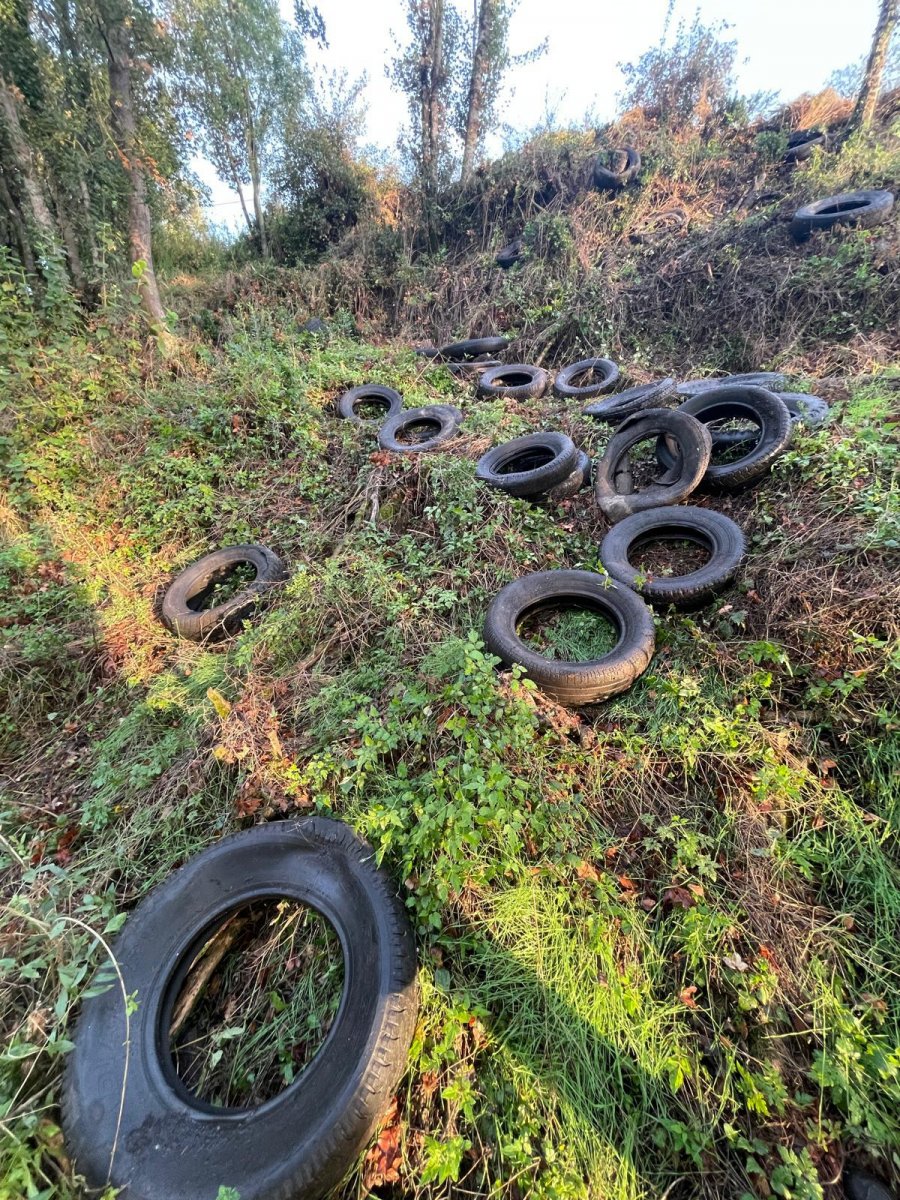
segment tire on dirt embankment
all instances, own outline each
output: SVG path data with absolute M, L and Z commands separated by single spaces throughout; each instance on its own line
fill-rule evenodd
M 675 393 L 675 381 L 670 377 L 657 382 L 631 387 L 597 402 L 587 405 L 582 411 L 584 415 L 615 425 L 645 409 L 659 407 Z
M 698 394 L 688 399 L 675 411 L 689 414 L 705 425 L 714 425 L 720 421 L 738 420 L 757 425 L 759 432 L 745 453 L 735 460 L 727 462 L 711 461 L 703 479 L 703 488 L 709 490 L 740 490 L 764 476 L 790 444 L 793 422 L 790 413 L 778 394 L 759 387 L 727 386 Z M 740 450 L 741 440 L 749 440 L 747 433 L 733 430 L 739 441 L 728 441 L 727 436 L 731 431 L 714 429 L 709 430 L 718 441 L 713 447 L 721 452 L 727 449 Z M 657 442 L 657 459 L 669 471 L 677 466 L 678 455 L 665 437 Z
M 895 202 L 892 191 L 864 189 L 854 192 L 844 193 L 821 199 L 797 210 L 791 222 L 791 234 L 796 243 L 807 241 L 813 232 L 831 229 L 837 226 L 871 228 L 883 223 L 888 217 Z
M 191 1200 L 212 1195 L 219 1183 L 234 1188 L 243 1200 L 283 1200 L 287 1197 L 319 1198 L 338 1184 L 369 1140 L 405 1069 L 417 1011 L 415 949 L 405 910 L 386 874 L 375 866 L 373 849 L 344 824 L 320 817 L 263 824 L 221 840 L 192 859 L 148 895 L 130 915 L 112 950 L 123 982 L 83 1000 L 65 1075 L 62 1122 L 69 1151 L 91 1187 L 125 1188 L 129 1200 Z M 214 1107 L 196 1098 L 176 1074 L 170 1047 L 172 1013 L 196 957 L 227 917 L 254 900 L 285 897 L 323 914 L 335 929 L 344 951 L 344 985 L 341 1003 L 325 1042 L 297 1079 L 274 1098 L 251 1110 Z
M 694 606 L 705 602 L 724 588 L 732 580 L 745 556 L 746 544 L 742 530 L 729 518 L 715 511 L 691 506 L 678 506 L 635 513 L 612 527 L 603 539 L 600 550 L 601 562 L 609 574 L 618 581 L 636 590 L 653 604 L 672 604 L 678 607 Z M 657 541 L 688 541 L 708 551 L 710 557 L 702 566 L 680 575 L 642 577 L 633 559 L 642 547 Z
M 641 158 L 639 153 L 634 147 L 625 146 L 620 149 L 608 151 L 596 157 L 593 173 L 594 187 L 607 190 L 619 190 L 636 179 L 641 169 Z
M 625 421 L 611 437 L 604 454 L 596 468 L 594 489 L 597 503 L 609 521 L 616 522 L 635 512 L 679 503 L 695 489 L 707 470 L 711 452 L 711 436 L 699 421 L 677 409 L 650 409 L 639 413 Z M 677 462 L 664 479 L 656 481 L 637 492 L 620 491 L 619 478 L 630 451 L 637 443 L 655 437 L 662 439 L 671 436 L 678 448 Z
M 604 358 L 591 358 L 563 367 L 556 375 L 553 386 L 554 393 L 561 398 L 588 398 L 605 393 L 613 387 L 619 378 L 619 368 L 612 360 Z M 600 375 L 593 382 L 579 383 L 579 379 L 585 379 L 589 374 Z
M 484 641 L 487 648 L 507 665 L 519 664 L 531 680 L 546 694 L 566 705 L 594 704 L 628 689 L 649 665 L 654 651 L 655 637 L 652 614 L 641 597 L 629 589 L 615 584 L 609 586 L 602 576 L 593 572 L 577 570 L 550 570 L 524 576 L 505 586 L 491 602 L 485 618 Z M 541 609 L 567 606 L 596 609 L 616 626 L 619 636 L 614 649 L 599 658 L 584 662 L 549 659 L 531 648 L 518 634 L 517 627 L 524 617 Z
M 554 432 L 525 435 L 491 448 L 480 458 L 476 466 L 476 478 L 491 487 L 516 497 L 531 497 L 543 494 L 567 481 L 580 466 L 579 451 L 567 435 Z
M 362 425 L 370 425 L 381 422 L 402 409 L 403 401 L 399 391 L 382 385 L 368 384 L 355 387 L 345 392 L 340 398 L 337 406 L 339 415 L 343 418 Z M 374 405 L 381 410 L 377 416 L 369 418 L 361 416 L 358 410 L 362 405 Z
M 445 359 L 456 361 L 470 361 L 486 355 L 495 355 L 500 353 L 508 347 L 509 343 L 508 339 L 502 337 L 490 336 L 463 340 L 458 342 L 448 344 L 440 348 L 439 354 Z
M 251 615 L 261 596 L 273 586 L 288 576 L 282 560 L 264 545 L 244 544 L 213 551 L 186 568 L 174 580 L 163 597 L 160 613 L 162 623 L 179 637 L 194 641 L 214 640 L 238 632 L 244 620 Z M 247 566 L 255 570 L 255 577 L 228 599 L 210 608 L 202 608 L 203 604 L 236 568 Z
M 456 436 L 463 417 L 460 409 L 447 405 L 433 405 L 403 410 L 388 418 L 378 431 L 378 441 L 382 449 L 394 453 L 420 453 L 433 451 L 444 445 Z M 401 435 L 417 430 L 427 435 L 418 441 L 412 442 L 401 441 Z
M 482 375 L 478 383 L 477 394 L 484 398 L 500 398 L 521 400 L 544 397 L 551 381 L 548 372 L 536 366 L 516 363 L 491 368 Z

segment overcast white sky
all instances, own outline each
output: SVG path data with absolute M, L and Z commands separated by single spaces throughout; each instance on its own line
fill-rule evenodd
M 548 51 L 540 60 L 510 73 L 504 121 L 520 129 L 538 124 L 548 107 L 557 111 L 560 120 L 578 121 L 590 110 L 602 121 L 612 118 L 622 80 L 616 63 L 632 61 L 660 39 L 668 0 L 608 0 L 607 4 L 580 0 L 521 0 L 511 26 L 511 49 L 518 54 L 548 38 Z M 703 0 L 675 0 L 673 26 L 682 18 L 689 22 L 698 10 L 703 21 L 727 20 L 739 48 L 739 79 L 743 92 L 777 91 L 786 99 L 821 88 L 831 72 L 860 58 L 867 51 L 877 18 L 878 0 Z M 316 0 L 326 24 L 329 49 L 314 52 L 312 61 L 328 69 L 343 68 L 354 78 L 366 72 L 367 141 L 392 149 L 407 114 L 403 98 L 391 89 L 384 71 L 394 52 L 394 32 L 405 40 L 405 0 Z M 198 175 L 212 188 L 210 216 L 215 222 L 233 226 L 241 213 L 232 192 L 217 180 L 209 164 L 197 162 Z M 285 16 L 292 16 L 292 0 L 281 0 Z M 462 9 L 472 0 L 454 0 Z

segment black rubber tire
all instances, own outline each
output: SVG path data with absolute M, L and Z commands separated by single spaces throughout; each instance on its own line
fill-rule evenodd
M 378 424 L 402 409 L 403 403 L 401 395 L 394 389 L 382 385 L 368 384 L 350 389 L 340 397 L 337 407 L 340 416 L 357 424 L 366 425 Z M 361 404 L 373 402 L 384 403 L 385 412 L 377 418 L 362 418 L 357 411 L 357 407 Z
M 485 371 L 494 367 L 503 365 L 501 360 L 490 358 L 483 361 L 461 362 L 446 362 L 446 369 L 456 378 L 467 380 L 472 379 L 479 379 Z
M 865 1172 L 855 1170 L 851 1170 L 845 1174 L 843 1181 L 843 1191 L 847 1200 L 894 1200 L 894 1195 L 884 1182 Z
M 478 395 L 487 398 L 526 399 L 543 397 L 548 389 L 550 379 L 548 372 L 540 368 L 526 364 L 505 364 L 498 367 L 494 367 L 483 373 L 478 384 Z M 504 385 L 502 380 L 506 378 L 514 379 L 518 377 L 525 377 L 518 382 Z
M 652 409 L 643 411 L 625 421 L 611 436 L 605 452 L 596 467 L 594 489 L 597 504 L 612 524 L 636 512 L 676 504 L 693 492 L 708 469 L 711 452 L 710 432 L 692 416 L 678 409 Z M 617 490 L 617 475 L 632 446 L 640 441 L 658 435 L 659 439 L 672 436 L 679 448 L 678 462 L 666 480 L 652 484 L 636 493 L 622 493 Z
M 604 538 L 600 550 L 601 562 L 612 578 L 637 591 L 652 603 L 685 607 L 705 602 L 724 588 L 735 575 L 746 553 L 746 542 L 741 528 L 723 514 L 698 507 L 680 506 L 672 508 L 653 509 L 633 514 L 611 528 Z M 710 559 L 696 570 L 682 576 L 639 578 L 631 559 L 634 552 L 650 542 L 682 540 L 694 542 L 710 552 Z
M 675 381 L 670 377 L 657 382 L 629 388 L 605 399 L 586 406 L 583 410 L 583 414 L 614 425 L 642 410 L 658 407 L 675 393 Z
M 244 620 L 251 615 L 261 595 L 288 576 L 283 562 L 266 546 L 255 544 L 243 544 L 213 551 L 189 566 L 176 577 L 163 597 L 160 613 L 162 623 L 179 637 L 194 641 L 214 640 L 239 631 Z M 203 601 L 215 585 L 223 580 L 234 567 L 246 564 L 256 568 L 256 578 L 220 605 L 205 610 L 190 607 Z
M 415 355 L 429 359 L 440 359 L 441 355 L 440 349 L 431 345 L 413 347 L 413 351 Z
M 378 442 L 382 449 L 397 453 L 422 453 L 434 450 L 452 440 L 457 434 L 463 415 L 459 409 L 448 405 L 434 405 L 404 410 L 389 417 L 378 431 Z M 425 441 L 409 444 L 398 441 L 398 434 L 412 425 L 426 423 L 435 426 L 435 433 Z
M 579 452 L 569 436 L 560 433 L 548 432 L 527 435 L 508 441 L 489 450 L 480 458 L 476 466 L 476 478 L 489 486 L 517 497 L 531 497 L 545 493 L 567 480 L 579 468 Z M 504 467 L 516 465 L 519 469 L 504 473 Z M 537 465 L 527 465 L 537 459 Z
M 591 483 L 592 461 L 584 451 L 579 451 L 576 469 L 560 483 L 548 491 L 547 498 L 550 502 L 559 502 L 571 498 Z
M 524 253 L 524 239 L 518 238 L 505 246 L 496 254 L 495 259 L 496 264 L 502 268 L 507 269 L 513 266 L 516 262 L 520 260 Z
M 619 151 L 611 150 L 595 159 L 593 175 L 595 186 L 602 189 L 618 190 L 635 180 L 641 169 L 641 159 L 637 149 L 626 145 Z M 621 160 L 624 155 L 624 161 L 620 166 L 612 164 L 611 159 L 614 154 Z M 600 161 L 605 157 L 605 164 Z
M 773 392 L 781 392 L 787 385 L 787 379 L 784 374 L 776 372 L 752 372 L 717 378 L 701 378 L 684 381 L 676 386 L 676 394 L 686 398 L 726 386 L 735 385 L 761 387 Z
M 441 347 L 439 353 L 444 359 L 455 360 L 471 360 L 483 355 L 495 355 L 506 349 L 509 344 L 509 340 L 502 337 L 485 337 L 465 340 Z
M 587 398 L 607 392 L 614 386 L 619 377 L 619 368 L 612 360 L 604 358 L 589 358 L 564 367 L 557 373 L 553 387 L 555 394 L 562 398 Z M 592 370 L 601 373 L 601 379 L 597 382 L 580 386 L 571 382 Z
M 701 393 L 688 399 L 675 411 L 689 414 L 705 424 L 719 419 L 742 418 L 750 420 L 760 428 L 760 434 L 744 456 L 732 462 L 719 464 L 711 462 L 702 481 L 704 489 L 738 490 L 754 482 L 768 472 L 774 462 L 789 447 L 793 425 L 791 415 L 779 395 L 763 388 L 731 385 Z M 714 451 L 737 445 L 753 437 L 735 430 L 728 439 L 729 431 L 714 433 Z M 662 437 L 657 444 L 657 459 L 665 469 L 676 467 L 678 456 Z
M 864 189 L 821 199 L 797 210 L 791 222 L 791 233 L 794 241 L 799 243 L 807 240 L 813 232 L 830 229 L 838 225 L 847 227 L 870 228 L 881 224 L 887 219 L 895 202 L 892 191 Z
M 341 1180 L 369 1139 L 405 1070 L 417 1012 L 415 947 L 404 909 L 386 875 L 374 865 L 374 850 L 340 822 L 314 817 L 305 820 L 274 822 L 224 839 L 194 858 L 150 894 L 135 909 L 113 947 L 127 995 L 139 998 L 130 1020 L 130 1052 L 125 1075 L 126 1016 L 122 989 L 116 986 L 83 1001 L 63 1086 L 63 1126 L 69 1150 L 91 1188 L 113 1183 L 123 1200 L 211 1200 L 220 1185 L 234 1188 L 243 1200 L 317 1200 Z M 191 962 L 225 914 L 253 900 L 282 895 L 311 905 L 329 920 L 340 938 L 344 956 L 344 991 L 338 1013 L 319 1052 L 293 1084 L 273 1099 L 253 1109 L 219 1109 L 195 1099 L 176 1077 L 167 1045 L 172 1008 Z M 117 1149 L 109 1181 L 110 1154 L 118 1132 Z M 117 1131 L 123 1076 L 126 1080 L 120 1126 Z
M 795 163 L 810 158 L 814 149 L 818 146 L 824 149 L 828 146 L 828 135 L 820 130 L 801 130 L 790 134 L 788 138 L 788 146 L 783 159 L 787 163 Z
M 654 214 L 646 220 L 642 226 L 629 233 L 629 241 L 633 244 L 652 244 L 686 227 L 688 223 L 688 215 L 684 209 L 674 208 Z
M 780 392 L 776 395 L 787 407 L 793 425 L 801 425 L 810 429 L 816 428 L 823 423 L 829 412 L 829 405 L 821 398 L 805 393 L 794 393 Z M 757 432 L 730 431 L 712 432 L 712 450 L 713 456 L 726 449 L 731 449 L 742 444 L 755 445 L 758 438 Z M 664 442 L 657 456 L 662 465 L 674 465 L 675 458 Z
M 301 332 L 317 335 L 323 335 L 328 333 L 328 325 L 321 319 L 316 317 L 312 317 L 303 322 L 299 327 Z
M 563 704 L 584 705 L 599 702 L 626 690 L 648 666 L 654 650 L 655 636 L 652 614 L 642 599 L 633 591 L 604 581 L 603 577 L 593 572 L 577 570 L 552 570 L 526 575 L 505 586 L 490 603 L 486 614 L 483 637 L 487 649 L 507 665 L 520 664 L 527 676 L 545 693 Z M 555 661 L 537 653 L 517 635 L 517 626 L 523 617 L 540 608 L 564 605 L 567 601 L 597 609 L 617 625 L 620 637 L 614 649 L 601 658 L 587 662 Z

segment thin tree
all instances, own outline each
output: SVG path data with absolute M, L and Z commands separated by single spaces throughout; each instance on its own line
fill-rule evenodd
M 466 184 L 474 169 L 476 157 L 483 147 L 485 133 L 497 114 L 503 78 L 509 68 L 535 61 L 547 50 L 546 40 L 532 50 L 520 55 L 510 56 L 508 49 L 508 35 L 511 18 L 517 6 L 517 0 L 474 0 L 474 14 L 470 29 L 472 50 L 467 84 L 462 89 L 461 103 L 457 107 L 457 127 L 463 139 L 461 181 Z
M 160 337 L 166 333 L 166 315 L 159 293 L 153 261 L 150 209 L 147 200 L 147 176 L 138 136 L 132 82 L 132 32 L 135 21 L 128 0 L 100 0 L 96 8 L 97 27 L 106 49 L 112 133 L 120 161 L 129 183 L 128 196 L 128 232 L 131 262 L 137 278 L 142 305 Z
M 851 127 L 865 129 L 871 125 L 877 105 L 884 70 L 892 37 L 900 15 L 900 0 L 882 0 L 880 11 L 867 64 L 851 121 Z

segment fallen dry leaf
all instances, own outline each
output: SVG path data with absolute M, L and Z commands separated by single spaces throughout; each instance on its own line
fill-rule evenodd
M 680 992 L 679 997 L 680 1001 L 687 1007 L 694 1009 L 698 1007 L 694 998 L 698 990 L 697 985 L 691 985 L 686 987 Z
M 367 1154 L 364 1165 L 363 1178 L 364 1187 L 368 1190 L 386 1183 L 397 1183 L 400 1179 L 400 1168 L 402 1164 L 401 1131 L 398 1101 L 395 1097 L 386 1116 L 385 1124 L 376 1142 Z

